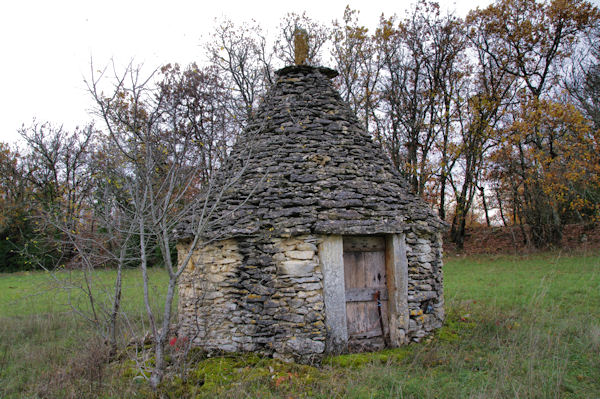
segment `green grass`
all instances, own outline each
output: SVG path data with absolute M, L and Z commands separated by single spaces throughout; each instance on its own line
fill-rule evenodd
M 0 398 L 11 397 L 44 397 L 69 396 L 68 391 L 61 391 L 62 385 L 71 379 L 74 369 L 87 363 L 96 364 L 93 354 L 100 356 L 97 329 L 83 317 L 74 313 L 74 309 L 86 316 L 91 316 L 89 302 L 82 288 L 84 275 L 80 272 L 61 271 L 56 273 L 40 272 L 25 272 L 9 274 L 0 274 Z M 138 332 L 142 327 L 143 293 L 140 270 L 126 270 L 123 275 L 123 290 L 122 299 L 125 311 Z M 164 269 L 149 269 L 152 305 L 156 312 L 160 309 L 167 279 Z M 92 289 L 97 298 L 108 298 L 108 293 L 112 293 L 115 271 L 94 271 Z M 99 315 L 104 304 L 100 301 L 95 305 Z M 123 340 L 130 339 L 123 333 Z M 68 389 L 82 388 L 77 386 Z
M 66 312 L 70 312 L 73 307 L 87 311 L 90 307 L 85 291 L 86 285 L 82 273 L 78 271 L 60 271 L 55 273 L 45 272 L 24 272 L 8 274 L 0 274 L 0 317 L 17 317 L 30 315 L 51 314 Z M 143 287 L 141 281 L 141 274 L 139 270 L 130 269 L 123 272 L 123 305 L 127 312 L 138 312 L 142 310 L 143 300 Z M 93 273 L 91 288 L 97 298 L 107 298 L 114 293 L 114 281 L 116 274 L 111 270 L 98 270 Z M 149 269 L 149 275 L 151 299 L 157 302 L 162 298 L 168 278 L 163 269 Z
M 355 354 L 326 358 L 321 367 L 290 365 L 252 355 L 209 358 L 193 353 L 185 373 L 173 368 L 156 397 L 365 398 L 600 398 L 600 255 L 566 256 L 550 253 L 535 256 L 455 257 L 447 260 L 444 268 L 447 321 L 442 329 L 424 342 L 371 354 Z M 68 312 L 67 292 L 48 289 L 48 276 L 43 273 L 0 275 L 0 397 L 78 397 L 146 397 L 154 395 L 139 377 L 138 369 L 131 360 L 121 360 L 101 369 L 100 376 L 80 371 L 94 362 L 95 349 L 88 324 Z M 140 314 L 142 310 L 139 271 L 127 271 L 123 296 L 131 314 Z M 157 269 L 151 277 L 157 288 L 166 281 Z M 112 277 L 111 272 L 102 272 L 99 279 L 108 285 Z

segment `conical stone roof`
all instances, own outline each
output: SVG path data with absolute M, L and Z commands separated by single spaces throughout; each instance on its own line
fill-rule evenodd
M 390 233 L 402 233 L 413 226 L 431 232 L 444 225 L 425 202 L 410 192 L 407 182 L 393 167 L 383 151 L 362 128 L 356 116 L 342 99 L 330 80 L 337 72 L 324 67 L 291 66 L 277 71 L 277 81 L 268 93 L 255 116 L 237 142 L 218 175 L 214 187 L 227 187 L 220 195 L 208 229 L 204 233 L 207 237 L 221 239 L 258 234 L 282 237 L 303 234 L 341 234 L 348 235 Z M 210 203 L 214 204 L 218 193 L 215 189 Z

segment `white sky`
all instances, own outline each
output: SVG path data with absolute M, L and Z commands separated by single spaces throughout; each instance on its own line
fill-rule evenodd
M 18 138 L 17 129 L 23 124 L 30 126 L 34 118 L 39 122 L 47 121 L 70 128 L 85 124 L 92 119 L 87 112 L 92 105 L 83 80 L 89 74 L 91 57 L 97 66 L 106 65 L 112 57 L 118 65 L 125 65 L 132 59 L 151 68 L 170 62 L 184 64 L 203 59 L 201 44 L 202 37 L 208 37 L 217 17 L 227 16 L 237 23 L 247 20 L 254 19 L 273 35 L 281 19 L 288 12 L 306 12 L 310 18 L 326 23 L 342 18 L 345 6 L 360 10 L 360 21 L 366 26 L 375 27 L 381 13 L 401 15 L 412 1 L 336 0 L 300 0 L 293 2 L 278 0 L 267 1 L 201 0 L 192 1 L 184 0 L 106 0 L 100 1 L 78 0 L 3 0 L 0 5 L 0 38 L 2 59 L 0 63 L 0 141 L 13 142 Z M 488 4 L 490 0 L 440 0 L 441 4 L 463 15 L 471 8 Z

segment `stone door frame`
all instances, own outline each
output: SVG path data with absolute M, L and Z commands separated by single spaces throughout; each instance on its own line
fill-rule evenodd
M 334 353 L 340 353 L 347 350 L 348 338 L 344 276 L 343 235 L 324 236 L 322 241 L 319 245 L 319 256 L 323 278 L 323 293 L 325 309 L 325 321 L 327 332 L 326 352 Z M 386 270 L 388 287 L 389 333 L 389 346 L 396 347 L 405 343 L 409 322 L 408 297 L 408 267 L 405 238 L 405 234 L 388 234 L 384 235 L 386 242 Z

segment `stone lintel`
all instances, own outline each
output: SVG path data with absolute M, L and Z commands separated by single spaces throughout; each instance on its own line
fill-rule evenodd
M 315 233 L 322 234 L 347 235 L 373 235 L 394 234 L 403 232 L 406 228 L 405 223 L 399 223 L 375 222 L 368 220 L 332 220 L 317 222 L 314 226 Z

